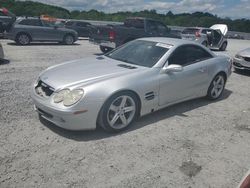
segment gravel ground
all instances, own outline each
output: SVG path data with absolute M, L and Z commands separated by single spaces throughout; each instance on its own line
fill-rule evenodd
M 250 166 L 250 72 L 244 72 L 240 74 L 233 73 L 227 84 L 224 94 L 221 100 L 213 102 L 202 99 L 193 100 L 170 107 L 147 116 L 140 119 L 128 130 L 119 134 L 108 134 L 100 130 L 75 132 L 65 131 L 46 122 L 40 122 L 36 113 L 33 109 L 33 105 L 29 94 L 32 83 L 38 74 L 47 67 L 61 62 L 100 54 L 98 47 L 91 44 L 86 40 L 81 40 L 72 46 L 63 46 L 55 44 L 34 44 L 24 47 L 18 46 L 7 40 L 1 40 L 8 61 L 0 65 L 0 188 L 11 187 L 45 187 L 61 188 L 68 187 L 128 187 L 209 188 L 234 188 Z M 250 46 L 250 41 L 236 40 L 230 40 L 226 53 L 232 56 L 239 50 Z

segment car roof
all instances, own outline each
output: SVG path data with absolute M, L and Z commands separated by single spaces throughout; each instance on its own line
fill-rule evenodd
M 86 23 L 90 24 L 90 22 L 81 20 L 67 20 L 66 23 L 70 22 L 75 23 Z
M 174 46 L 178 46 L 188 44 L 198 45 L 196 44 L 198 43 L 187 40 L 179 39 L 175 38 L 161 37 L 149 37 L 145 38 L 141 38 L 136 40 L 141 40 L 155 42 L 168 44 Z

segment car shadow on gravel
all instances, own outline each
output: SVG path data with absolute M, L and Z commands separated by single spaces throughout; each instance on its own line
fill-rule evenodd
M 239 70 L 235 71 L 234 69 L 234 73 L 245 76 L 250 76 L 250 70 Z
M 67 45 L 62 43 L 54 42 L 37 42 L 31 43 L 27 45 L 18 45 L 17 43 L 11 42 L 6 44 L 9 44 L 7 45 L 16 46 L 77 46 L 82 45 L 78 43 L 74 43 L 71 45 Z
M 0 61 L 0 65 L 3 65 L 11 63 L 10 62 L 10 61 L 5 59 L 1 59 Z
M 99 127 L 98 126 L 96 130 L 88 131 L 72 131 L 66 130 L 56 126 L 48 121 L 42 118 L 40 118 L 41 123 L 54 132 L 64 137 L 77 141 L 87 141 L 103 139 L 113 136 L 116 136 L 128 133 L 129 132 L 139 129 L 143 127 L 174 116 L 181 116 L 185 118 L 186 117 L 185 113 L 194 109 L 224 100 L 228 98 L 232 93 L 232 91 L 225 89 L 225 90 L 221 98 L 215 101 L 208 100 L 204 98 L 195 99 L 193 100 L 177 104 L 163 109 L 152 113 L 143 117 L 138 120 L 126 130 L 122 132 L 118 133 L 110 133 L 104 132 L 104 130 Z

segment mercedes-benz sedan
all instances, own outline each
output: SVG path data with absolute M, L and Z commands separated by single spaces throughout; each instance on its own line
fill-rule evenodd
M 250 48 L 246 48 L 248 49 L 245 49 L 241 51 L 236 54 L 233 60 L 233 64 L 234 68 L 236 71 L 239 70 L 250 70 Z
M 229 57 L 223 56 L 218 56 L 205 47 L 193 42 L 179 39 L 161 38 L 143 38 L 128 43 L 102 56 L 82 59 L 69 62 L 51 67 L 41 73 L 35 82 L 32 91 L 32 97 L 34 101 L 35 107 L 40 116 L 60 127 L 72 130 L 76 130 L 95 129 L 97 124 L 109 131 L 116 132 L 127 128 L 138 116 L 142 116 L 176 103 L 204 96 L 213 100 L 219 98 L 222 94 L 227 80 L 231 72 L 231 61 Z

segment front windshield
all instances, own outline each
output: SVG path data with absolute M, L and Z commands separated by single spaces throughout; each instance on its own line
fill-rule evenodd
M 130 42 L 119 48 L 114 50 L 107 54 L 105 55 L 108 57 L 117 60 L 125 62 L 131 64 L 147 67 L 153 67 L 166 52 L 168 51 L 169 47 L 167 44 L 159 43 L 150 41 L 136 40 L 131 42 Z

